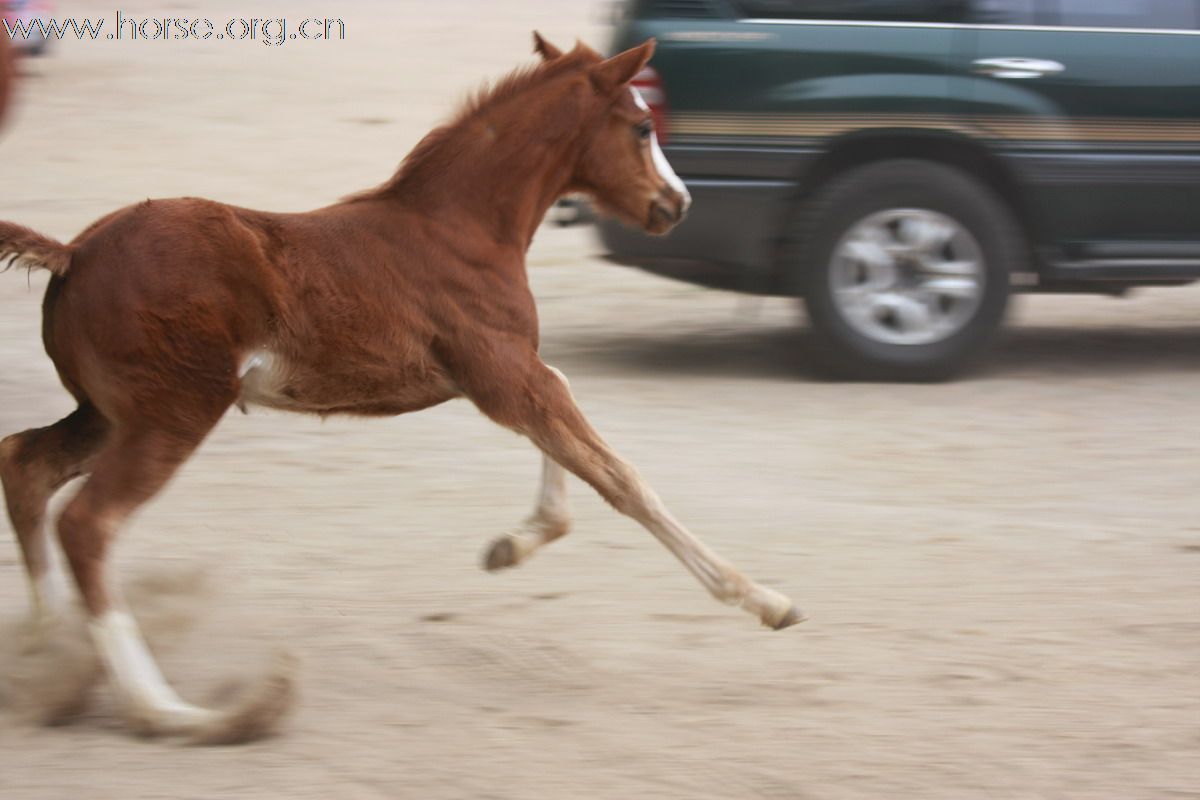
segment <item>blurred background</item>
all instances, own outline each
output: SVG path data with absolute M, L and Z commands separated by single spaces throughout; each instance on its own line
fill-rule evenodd
M 690 219 L 668 239 L 650 239 L 593 218 L 584 202 L 564 202 L 539 233 L 528 258 L 548 362 L 564 370 L 584 411 L 699 536 L 810 612 L 805 625 L 771 636 L 713 603 L 657 543 L 574 481 L 575 531 L 519 571 L 494 577 L 477 568 L 483 546 L 526 514 L 537 490 L 538 455 L 461 402 L 390 421 L 315 420 L 260 411 L 230 416 L 179 478 L 122 539 L 119 564 L 166 673 L 185 697 L 208 700 L 284 645 L 305 662 L 301 708 L 281 737 L 239 749 L 181 749 L 126 739 L 101 688 L 95 710 L 68 728 L 39 730 L 0 707 L 0 796 L 32 800 L 66 797 L 310 797 L 1159 798 L 1192 796 L 1200 779 L 1200 457 L 1200 347 L 1200 60 L 1200 3 L 1189 0 L 660 0 L 617 4 L 574 0 L 404 0 L 120 3 L 125 20 L 340 20 L 334 39 L 263 41 L 114 38 L 118 9 L 91 2 L 8 2 L 5 22 L 105 20 L 99 39 L 16 34 L 18 80 L 0 138 L 0 216 L 68 239 L 104 212 L 149 197 L 197 195 L 248 207 L 305 211 L 383 181 L 418 140 L 480 85 L 532 60 L 532 29 L 563 47 L 579 38 L 608 53 L 655 35 L 660 51 L 637 85 L 654 109 L 666 153 L 697 199 Z M 71 409 L 39 341 L 41 275 L 0 280 L 0 435 L 47 423 Z M 18 620 L 26 603 L 16 544 L 0 553 L 0 617 Z

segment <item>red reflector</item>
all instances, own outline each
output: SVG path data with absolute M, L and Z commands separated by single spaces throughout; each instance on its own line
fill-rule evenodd
M 638 91 L 650 109 L 655 125 L 657 137 L 661 144 L 666 144 L 669 135 L 668 122 L 668 109 L 665 88 L 659 75 L 654 68 L 647 66 L 635 76 L 631 83 Z

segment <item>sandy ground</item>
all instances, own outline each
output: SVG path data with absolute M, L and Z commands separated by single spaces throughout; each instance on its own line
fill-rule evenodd
M 796 369 L 797 332 L 792 304 L 704 291 L 602 264 L 588 231 L 544 230 L 531 253 L 531 277 L 542 305 L 546 359 L 566 371 L 585 410 L 697 533 L 752 574 L 798 598 L 812 620 L 780 634 L 761 631 L 747 615 L 717 606 L 649 536 L 574 482 L 576 532 L 515 573 L 488 576 L 476 566 L 484 544 L 528 512 L 539 460 L 526 442 L 489 424 L 464 402 L 389 421 L 326 421 L 261 412 L 230 416 L 195 460 L 123 539 L 119 564 L 148 615 L 195 623 L 153 635 L 166 671 L 183 694 L 202 702 L 261 669 L 272 649 L 286 646 L 303 660 L 302 701 L 281 736 L 243 748 L 196 749 L 129 739 L 115 722 L 106 686 L 89 714 L 67 728 L 38 729 L 0 711 L 0 797 L 10 800 L 137 798 L 1084 798 L 1126 800 L 1200 797 L 1200 322 L 1200 290 L 1148 291 L 1130 300 L 1037 298 L 1021 303 L 991 359 L 969 379 L 947 386 L 836 385 L 811 381 Z M 67 237 L 107 209 L 145 197 L 194 194 L 278 210 L 310 208 L 381 180 L 418 137 L 483 77 L 498 75 L 524 58 L 533 26 L 560 40 L 602 36 L 592 4 L 557 0 L 348 4 L 349 43 L 318 45 L 73 44 L 29 68 L 22 105 L 0 144 L 0 215 Z M 41 280 L 14 273 L 0 281 L 0 433 L 45 424 L 70 410 L 37 338 Z M 27 599 L 15 548 L 0 551 L 0 623 L 19 620 Z M 181 3 L 169 11 L 219 17 L 242 9 Z M 313 14 L 304 4 L 275 4 L 291 15 Z M 129 0 L 127 14 L 158 10 Z

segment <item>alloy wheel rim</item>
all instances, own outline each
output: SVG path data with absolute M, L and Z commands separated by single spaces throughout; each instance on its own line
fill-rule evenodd
M 872 340 L 893 345 L 926 345 L 946 340 L 962 330 L 975 315 L 983 299 L 987 276 L 982 250 L 973 234 L 953 217 L 927 209 L 896 208 L 874 213 L 855 223 L 835 246 L 829 267 L 834 302 L 839 314 L 856 332 Z

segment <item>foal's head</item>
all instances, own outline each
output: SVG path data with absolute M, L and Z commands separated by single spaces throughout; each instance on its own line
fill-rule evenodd
M 576 164 L 568 189 L 590 195 L 600 208 L 630 224 L 639 226 L 652 233 L 665 234 L 683 219 L 691 203 L 690 195 L 667 161 L 658 143 L 650 109 L 630 82 L 648 63 L 655 49 L 654 39 L 607 60 L 580 44 L 570 56 L 579 60 L 591 90 L 588 94 L 594 111 L 587 116 L 594 127 Z M 536 49 L 548 63 L 564 57 L 562 52 L 535 33 Z

